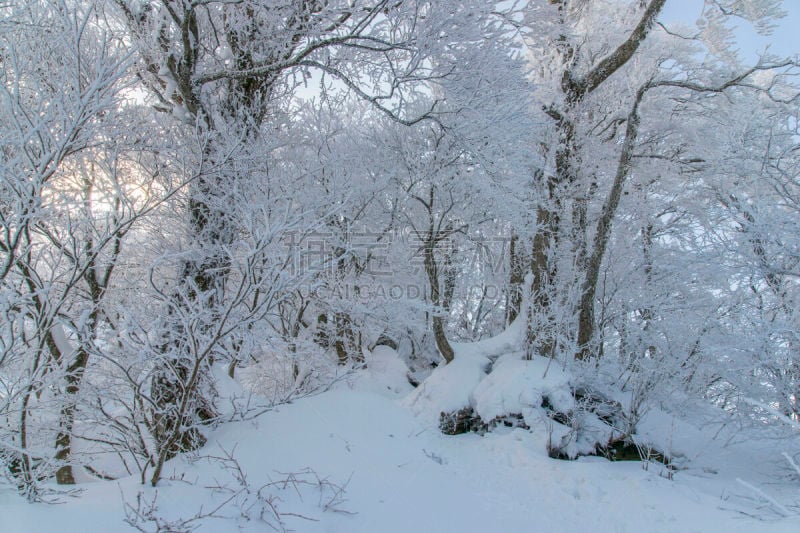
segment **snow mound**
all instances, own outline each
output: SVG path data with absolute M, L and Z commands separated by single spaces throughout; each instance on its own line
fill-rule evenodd
M 491 365 L 490 359 L 478 353 L 457 353 L 455 359 L 449 364 L 437 367 L 425 381 L 418 387 L 403 401 L 415 415 L 437 421 L 441 412 L 452 412 L 471 405 L 471 393 L 483 379 Z
M 499 358 L 488 375 L 474 389 L 471 402 L 474 409 L 485 423 L 502 416 L 510 414 L 522 414 L 527 424 L 532 425 L 534 421 L 533 413 L 542 405 L 544 399 L 557 410 L 566 412 L 573 408 L 574 400 L 570 392 L 570 376 L 560 368 L 555 361 L 537 356 L 531 360 L 524 360 L 515 355 L 510 354 Z
M 397 398 L 405 396 L 414 389 L 408 380 L 409 369 L 395 350 L 387 346 L 376 346 L 372 351 L 366 353 L 366 367 L 357 383 L 357 389 Z

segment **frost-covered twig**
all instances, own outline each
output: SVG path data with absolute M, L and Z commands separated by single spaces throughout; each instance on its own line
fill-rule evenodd
M 778 513 L 784 517 L 792 516 L 794 514 L 787 508 L 765 493 L 765 492 L 740 478 L 737 478 L 736 481 L 743 486 L 753 492 L 759 497 L 770 504 Z
M 787 452 L 783 452 L 782 454 L 793 469 L 800 475 L 800 467 Z

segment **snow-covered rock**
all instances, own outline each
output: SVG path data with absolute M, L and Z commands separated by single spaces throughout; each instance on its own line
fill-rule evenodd
M 414 389 L 408 379 L 409 368 L 392 347 L 378 345 L 372 351 L 365 354 L 366 366 L 362 373 L 361 379 L 357 379 L 357 387 L 361 390 L 367 390 L 392 397 L 404 397 Z
M 441 412 L 452 412 L 471 405 L 471 393 L 486 375 L 491 365 L 491 360 L 479 353 L 457 352 L 455 358 L 451 363 L 437 367 L 426 380 L 403 401 L 417 415 L 423 417 L 429 421 L 437 421 Z
M 557 362 L 550 359 L 535 357 L 531 360 L 522 360 L 515 353 L 498 358 L 491 371 L 474 389 L 470 402 L 478 415 L 486 422 L 507 414 L 522 414 L 529 426 L 536 422 L 532 416 L 542 404 L 543 398 L 547 398 L 550 405 L 560 411 L 572 410 L 574 402 L 570 390 L 569 375 L 560 368 Z

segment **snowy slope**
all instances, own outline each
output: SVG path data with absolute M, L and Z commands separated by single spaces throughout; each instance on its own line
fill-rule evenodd
M 407 532 L 649 531 L 800 532 L 800 519 L 759 521 L 734 510 L 747 509 L 729 497 L 736 494 L 754 495 L 732 477 L 700 471 L 678 472 L 672 481 L 660 476 L 657 467 L 644 471 L 639 463 L 611 462 L 594 457 L 571 462 L 548 459 L 539 432 L 505 428 L 485 435 L 445 436 L 438 431 L 433 416 L 416 416 L 413 407 L 423 404 L 400 399 L 409 392 L 401 363 L 387 350 L 373 356 L 369 371 L 327 393 L 285 405 L 252 421 L 228 424 L 214 431 L 200 456 L 234 455 L 254 488 L 296 472 L 294 484 L 268 486 L 265 492 L 278 498 L 271 502 L 285 514 L 284 527 L 302 532 Z M 122 493 L 132 503 L 138 490 L 151 499 L 155 491 L 128 478 L 119 482 L 98 482 L 87 485 L 84 494 L 61 505 L 27 504 L 7 488 L 0 492 L 0 532 L 26 532 L 130 531 L 123 519 Z M 168 477 L 158 488 L 159 511 L 167 520 L 214 508 L 231 496 L 227 492 L 202 487 L 223 484 L 236 486 L 228 472 L 216 461 L 200 457 L 191 462 L 187 457 L 173 460 L 166 469 Z M 240 494 L 216 513 L 228 518 L 208 518 L 198 523 L 200 531 L 270 531 L 254 511 L 255 495 Z M 314 483 L 315 475 L 345 488 L 343 495 Z

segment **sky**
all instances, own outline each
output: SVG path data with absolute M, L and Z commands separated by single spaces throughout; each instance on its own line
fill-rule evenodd
M 739 24 L 737 35 L 741 52 L 744 59 L 756 59 L 759 52 L 768 46 L 771 53 L 781 56 L 791 56 L 800 55 L 800 0 L 783 0 L 783 10 L 787 12 L 787 16 L 779 21 L 772 35 L 766 36 L 758 35 L 746 21 Z M 703 7 L 704 0 L 668 0 L 662 18 L 664 22 L 675 21 L 681 21 L 692 24 L 696 21 Z

